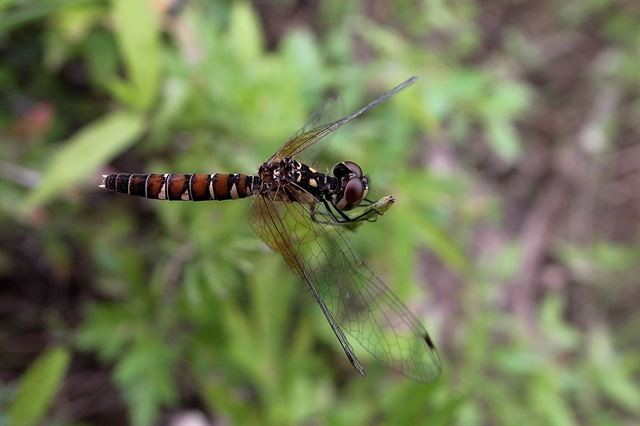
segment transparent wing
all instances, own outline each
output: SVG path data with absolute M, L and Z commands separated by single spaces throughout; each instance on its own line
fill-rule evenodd
M 331 311 L 324 302 L 310 278 L 303 259 L 293 243 L 292 235 L 287 231 L 291 230 L 286 226 L 280 211 L 273 201 L 258 195 L 252 206 L 250 221 L 252 227 L 258 236 L 272 249 L 282 255 L 289 267 L 300 275 L 307 284 L 310 292 L 320 307 L 352 365 L 364 376 L 365 372 L 362 364 L 355 354 L 347 339 Z
M 343 117 L 345 112 L 343 103 L 340 97 L 336 95 L 332 95 L 323 101 L 312 113 L 307 119 L 303 126 L 293 135 L 289 138 L 289 142 L 295 140 L 306 137 L 304 134 L 311 135 L 313 131 L 327 126 L 337 121 Z M 320 143 L 303 150 L 298 157 L 298 159 L 303 159 L 303 163 L 312 164 L 321 150 L 319 147 Z
M 312 113 L 302 127 L 289 140 L 295 139 L 303 134 L 315 129 L 320 128 L 337 121 L 342 117 L 344 112 L 342 102 L 339 96 L 333 95 L 323 101 Z
M 395 94 L 414 83 L 418 78 L 414 76 L 407 80 L 353 113 L 334 121 L 308 129 L 313 124 L 318 122 L 320 118 L 324 118 L 324 111 L 331 108 L 322 108 L 316 111 L 310 118 L 306 125 L 298 132 L 269 159 L 269 161 L 275 161 L 280 160 L 286 157 L 294 157 L 329 134 L 345 124 L 360 116 L 365 112 L 383 102 Z M 334 103 L 331 99 L 327 105 L 331 105 Z
M 363 262 L 357 258 L 345 237 L 345 232 L 351 232 L 343 227 L 317 223 L 310 219 L 309 205 L 302 203 L 274 202 L 265 197 L 258 196 L 252 207 L 251 224 L 256 233 L 274 250 L 280 253 L 291 268 L 306 282 L 311 293 L 319 305 L 353 365 L 364 375 L 364 369 L 345 336 L 343 330 L 358 341 L 365 349 L 378 359 L 409 377 L 420 380 L 430 380 L 438 376 L 441 370 L 439 357 L 434 345 L 426 330 L 407 308 Z

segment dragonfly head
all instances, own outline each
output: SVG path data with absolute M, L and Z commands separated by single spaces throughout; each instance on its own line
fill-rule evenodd
M 358 164 L 350 161 L 344 161 L 337 164 L 333 169 L 333 175 L 340 180 L 340 186 L 334 198 L 334 205 L 337 209 L 346 211 L 350 210 L 359 205 L 361 201 L 365 198 L 368 192 L 368 178 L 362 174 L 362 170 Z

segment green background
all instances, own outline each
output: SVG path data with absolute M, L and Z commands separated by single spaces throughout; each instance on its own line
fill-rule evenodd
M 485 1 L 279 1 L 267 2 L 114 0 L 106 2 L 2 0 L 0 10 L 0 424 L 164 424 L 182 413 L 199 413 L 217 424 L 308 424 L 607 425 L 640 423 L 640 60 L 640 4 L 636 1 L 593 0 Z M 338 112 L 349 112 L 415 74 L 419 82 L 324 140 L 314 166 L 325 170 L 344 158 L 357 161 L 371 177 L 372 196 L 395 195 L 398 201 L 378 223 L 363 225 L 353 237 L 356 249 L 427 327 L 440 350 L 444 372 L 436 382 L 420 383 L 403 378 L 353 344 L 368 370 L 363 379 L 349 364 L 317 306 L 283 261 L 253 234 L 247 220 L 249 202 L 162 203 L 98 191 L 99 174 L 115 172 L 254 172 L 330 93 L 341 94 Z

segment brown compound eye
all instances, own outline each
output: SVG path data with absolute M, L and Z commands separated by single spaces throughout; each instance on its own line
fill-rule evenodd
M 362 176 L 362 170 L 359 165 L 351 161 L 344 161 L 339 163 L 335 166 L 333 170 L 333 174 L 335 177 L 342 178 L 349 177 L 350 175 L 354 175 L 358 177 Z
M 364 183 L 360 177 L 354 177 L 349 180 L 345 186 L 344 191 L 342 197 L 336 204 L 336 208 L 343 210 L 349 210 L 353 208 L 359 204 L 365 196 L 365 192 L 366 188 Z
M 360 166 L 357 163 L 349 161 L 344 161 L 343 164 L 354 174 L 358 177 L 362 177 L 362 170 Z

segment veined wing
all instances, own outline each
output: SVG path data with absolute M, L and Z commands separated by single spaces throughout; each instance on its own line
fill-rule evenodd
M 440 360 L 436 349 L 426 330 L 407 308 L 387 287 L 354 253 L 345 237 L 346 228 L 314 222 L 310 216 L 309 206 L 301 202 L 292 203 L 274 202 L 264 196 L 258 196 L 252 207 L 251 224 L 256 233 L 273 249 L 281 254 L 289 266 L 306 282 L 311 293 L 320 306 L 352 364 L 364 375 L 364 368 L 354 353 L 342 330 L 355 339 L 376 358 L 409 377 L 420 380 L 431 380 L 441 372 Z
M 402 83 L 369 103 L 358 110 L 338 120 L 313 128 L 310 130 L 306 130 L 306 126 L 298 132 L 269 159 L 269 161 L 277 161 L 287 157 L 294 157 L 329 134 L 345 124 L 360 116 L 365 112 L 383 102 L 390 97 L 414 83 L 417 79 L 416 75 L 412 77 Z M 312 115 L 309 122 L 317 121 L 317 112 Z

